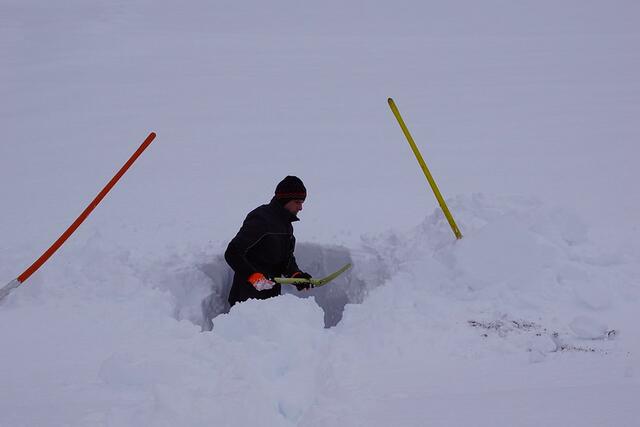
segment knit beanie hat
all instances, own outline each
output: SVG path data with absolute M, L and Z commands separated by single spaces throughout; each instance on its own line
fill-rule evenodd
M 284 206 L 287 203 L 292 200 L 305 200 L 307 194 L 306 189 L 302 181 L 297 176 L 287 176 L 280 182 L 278 184 L 275 190 L 275 199 Z

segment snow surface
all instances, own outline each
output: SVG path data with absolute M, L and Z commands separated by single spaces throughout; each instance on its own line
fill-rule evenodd
M 0 5 L 0 130 L 0 275 L 7 284 L 32 263 L 62 232 L 152 130 L 159 137 L 78 231 L 38 273 L 0 302 L 0 426 L 393 425 L 638 426 L 640 386 L 640 251 L 637 215 L 640 204 L 638 157 L 640 98 L 640 4 L 633 1 L 595 2 L 574 1 L 324 2 L 313 5 L 290 1 L 256 2 L 82 1 L 4 0 Z M 231 274 L 221 254 L 248 211 L 268 200 L 277 182 L 288 173 L 302 177 L 310 193 L 296 228 L 298 264 L 318 277 L 352 261 L 354 268 L 329 286 L 265 301 L 247 301 L 229 312 L 226 300 Z M 386 104 L 389 95 L 396 100 L 465 238 L 456 242 Z

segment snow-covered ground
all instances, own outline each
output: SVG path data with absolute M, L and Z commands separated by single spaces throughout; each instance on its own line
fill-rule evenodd
M 0 304 L 0 426 L 279 425 L 524 425 L 635 426 L 640 418 L 640 326 L 635 322 L 640 304 L 640 262 L 638 142 L 640 138 L 640 5 L 634 1 L 438 2 L 324 2 L 314 5 L 291 1 L 257 2 L 82 1 L 4 0 L 0 3 L 0 130 L 0 286 L 16 277 L 57 238 L 151 130 L 159 137 L 79 230 L 43 268 Z M 225 314 L 230 272 L 220 255 L 248 211 L 269 199 L 277 182 L 288 173 L 302 177 L 310 193 L 296 230 L 298 263 L 314 275 L 323 275 L 350 261 L 355 268 L 331 285 L 303 294 L 294 291 L 274 300 L 245 302 Z M 456 242 L 385 100 L 395 98 L 465 237 Z

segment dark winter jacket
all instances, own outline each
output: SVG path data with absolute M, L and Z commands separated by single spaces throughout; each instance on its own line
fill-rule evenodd
M 225 253 L 225 259 L 235 273 L 228 300 L 231 305 L 251 298 L 258 299 L 265 299 L 280 295 L 281 289 L 279 283 L 270 290 L 257 291 L 248 280 L 249 276 L 257 272 L 261 273 L 268 278 L 279 277 L 283 276 L 288 277 L 299 271 L 294 255 L 295 241 L 292 224 L 299 219 L 285 209 L 278 201 L 272 199 L 270 203 L 257 208 L 248 214 L 241 228 L 235 237 L 230 242 Z

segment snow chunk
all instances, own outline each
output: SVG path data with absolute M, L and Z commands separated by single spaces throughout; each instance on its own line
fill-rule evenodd
M 306 332 L 322 330 L 324 326 L 322 309 L 312 301 L 297 298 L 291 295 L 284 295 L 267 300 L 249 300 L 235 305 L 230 313 L 217 317 L 213 331 L 218 335 L 230 340 L 241 340 L 251 336 L 259 337 L 266 340 L 277 341 L 286 341 L 286 337 L 304 336 Z
M 590 317 L 584 316 L 578 316 L 570 322 L 569 326 L 573 333 L 580 338 L 587 339 L 603 339 L 607 337 L 607 325 Z

